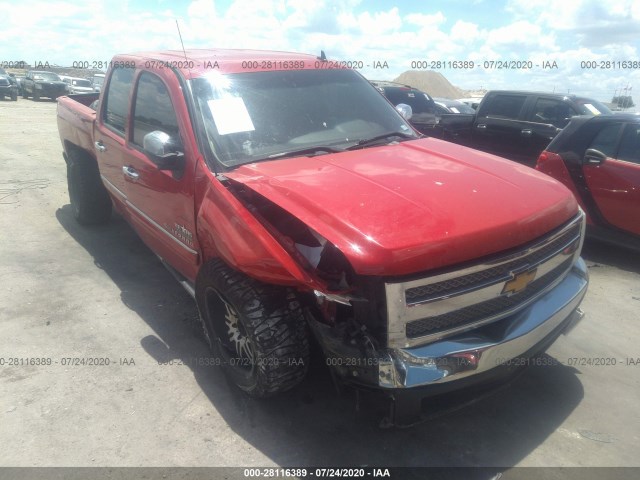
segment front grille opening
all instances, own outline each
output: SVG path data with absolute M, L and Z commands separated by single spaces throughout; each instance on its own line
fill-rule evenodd
M 406 324 L 406 338 L 416 338 L 428 335 L 432 335 L 484 320 L 513 311 L 517 307 L 523 305 L 542 292 L 550 285 L 568 271 L 573 262 L 573 258 L 569 258 L 542 277 L 533 281 L 524 291 L 510 296 L 502 296 L 469 306 L 455 311 L 440 315 L 412 321 Z

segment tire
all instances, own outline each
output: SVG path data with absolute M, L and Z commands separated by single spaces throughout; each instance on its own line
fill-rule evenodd
M 205 335 L 213 352 L 228 378 L 239 388 L 254 397 L 269 397 L 291 389 L 303 380 L 307 372 L 310 356 L 308 329 L 304 319 L 301 306 L 293 290 L 283 287 L 264 284 L 230 268 L 219 259 L 204 264 L 199 273 L 196 284 L 196 299 Z
M 112 208 L 111 198 L 102 183 L 96 161 L 87 156 L 73 151 L 69 153 L 67 167 L 67 177 L 69 197 L 74 217 L 78 223 L 85 225 L 94 225 L 107 223 L 110 219 Z

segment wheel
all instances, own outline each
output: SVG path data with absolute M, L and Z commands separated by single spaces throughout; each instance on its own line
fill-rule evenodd
M 40 97 L 40 96 L 38 91 L 34 89 L 33 94 L 33 101 L 39 101 Z
M 88 225 L 103 224 L 109 221 L 112 209 L 111 199 L 101 180 L 96 162 L 92 159 L 73 150 L 68 156 L 67 171 L 68 190 L 74 217 L 80 224 Z
M 289 390 L 303 380 L 308 368 L 310 353 L 308 333 L 301 306 L 293 290 L 288 288 L 264 284 L 230 268 L 220 260 L 214 260 L 204 265 L 199 272 L 196 284 L 196 298 L 205 335 L 214 354 L 230 380 L 242 390 L 254 397 L 267 397 Z

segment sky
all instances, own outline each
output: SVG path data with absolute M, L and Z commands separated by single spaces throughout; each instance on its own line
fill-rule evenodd
M 107 61 L 116 53 L 182 48 L 175 23 L 177 19 L 186 48 L 248 48 L 292 51 L 319 55 L 322 49 L 330 59 L 352 62 L 366 78 L 390 81 L 406 70 L 428 69 L 440 72 L 453 84 L 465 90 L 488 89 L 520 89 L 565 92 L 585 95 L 609 102 L 614 94 L 637 94 L 636 103 L 640 103 L 640 0 L 599 1 L 587 0 L 487 0 L 409 1 L 385 2 L 369 0 L 171 0 L 85 0 L 81 2 L 22 0 L 0 8 L 6 16 L 0 47 L 0 64 L 20 60 L 70 66 L 75 62 Z M 496 68 L 499 61 L 510 68 Z

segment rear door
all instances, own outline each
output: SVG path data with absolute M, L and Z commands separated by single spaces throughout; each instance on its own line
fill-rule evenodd
M 474 144 L 479 149 L 499 155 L 512 160 L 521 162 L 527 161 L 529 157 L 528 153 L 530 149 L 531 136 L 523 132 L 528 128 L 523 118 L 527 103 L 528 96 L 524 94 L 503 92 L 493 94 L 484 100 L 480 106 L 472 134 Z
M 142 238 L 155 252 L 183 275 L 191 280 L 195 278 L 198 261 L 193 192 L 196 154 L 185 146 L 195 142 L 184 142 L 190 124 L 178 122 L 189 118 L 177 78 L 171 70 L 166 69 L 162 77 L 148 71 L 139 72 L 136 79 L 131 104 L 131 122 L 122 170 L 131 222 Z M 161 170 L 144 149 L 145 135 L 159 131 L 168 135 L 177 149 L 184 154 L 183 167 L 178 170 Z M 183 111 L 181 115 L 177 115 L 177 109 Z
M 98 119 L 94 132 L 94 144 L 101 175 L 105 185 L 110 191 L 117 202 L 120 210 L 126 213 L 126 205 L 125 182 L 122 171 L 124 163 L 124 151 L 126 147 L 125 138 L 129 120 L 129 103 L 132 89 L 135 70 L 131 68 L 118 68 L 113 70 L 109 78 L 105 93 L 100 103 Z
M 602 161 L 585 161 L 583 168 L 586 183 L 591 193 L 592 197 L 604 219 L 613 226 L 636 235 L 640 235 L 640 123 L 617 123 L 603 127 L 588 147 L 605 153 L 606 159 Z

